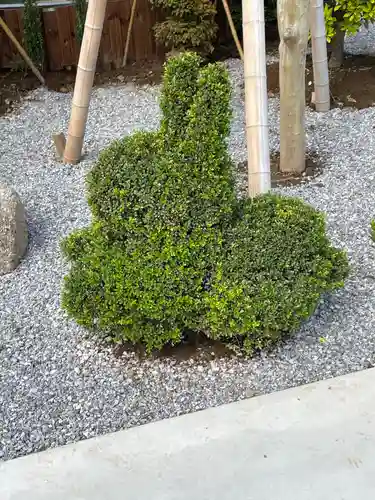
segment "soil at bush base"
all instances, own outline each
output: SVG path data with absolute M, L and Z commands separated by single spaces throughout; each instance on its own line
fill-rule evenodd
M 211 360 L 218 358 L 229 357 L 233 356 L 234 351 L 221 342 L 209 339 L 204 334 L 194 333 L 176 346 L 165 346 L 161 351 L 154 351 L 150 356 L 154 358 L 171 358 L 177 361 L 185 361 L 190 359 Z M 129 343 L 124 343 L 113 348 L 113 353 L 116 358 L 121 357 L 124 352 L 133 352 L 142 359 L 148 356 L 144 348 L 140 345 L 135 346 Z
M 318 176 L 322 173 L 323 167 L 318 158 L 312 153 L 307 153 L 305 170 L 301 173 L 296 174 L 292 173 L 285 173 L 280 171 L 279 168 L 280 160 L 279 153 L 272 153 L 270 158 L 271 182 L 272 187 L 294 185 L 310 181 Z M 240 196 L 247 196 L 247 190 L 248 177 L 247 166 L 247 161 L 238 164 L 236 172 L 238 175 L 238 189 Z
M 177 361 L 184 361 L 190 359 L 198 358 L 201 360 L 212 360 L 216 358 L 228 357 L 233 356 L 234 351 L 221 342 L 210 339 L 202 333 L 191 332 L 180 344 L 173 346 L 166 346 L 160 351 L 153 352 L 151 356 L 155 358 L 166 357 L 175 359 Z M 322 172 L 322 165 L 314 155 L 310 153 L 306 156 L 306 166 L 305 171 L 299 174 L 282 173 L 279 169 L 279 153 L 273 153 L 270 158 L 271 174 L 271 182 L 273 187 L 283 185 L 293 185 L 311 180 L 317 176 Z M 241 162 L 236 170 L 238 187 L 237 188 L 240 196 L 247 196 L 247 162 Z M 147 357 L 145 350 L 141 345 L 135 346 L 129 343 L 124 343 L 113 348 L 114 357 L 121 357 L 124 352 L 133 352 L 141 358 Z
M 359 109 L 367 108 L 375 105 L 375 57 L 358 55 L 356 56 L 347 56 L 341 69 L 330 70 L 330 81 L 331 103 L 333 107 L 353 107 Z M 274 63 L 267 66 L 267 84 L 270 98 L 279 93 L 279 63 Z M 309 56 L 306 66 L 306 104 L 311 106 L 311 94 L 314 90 L 313 85 L 313 72 L 311 59 Z

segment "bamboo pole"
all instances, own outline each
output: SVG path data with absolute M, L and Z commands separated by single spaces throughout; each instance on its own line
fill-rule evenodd
M 79 162 L 81 158 L 84 136 L 96 66 L 99 50 L 107 3 L 107 0 L 89 0 L 82 43 L 80 53 L 72 104 L 71 116 L 64 155 L 64 163 L 75 164 Z
M 324 4 L 323 0 L 311 0 L 311 9 L 310 13 L 311 19 L 311 33 L 312 53 L 314 78 L 315 106 L 316 111 L 321 112 L 327 112 L 330 108 L 330 100 L 329 77 L 327 51 L 326 34 L 324 14 Z
M 227 0 L 222 0 L 222 1 L 227 18 L 233 38 L 240 56 L 241 60 L 244 61 L 244 54 L 234 25 L 232 16 L 228 5 Z
M 280 91 L 280 171 L 300 173 L 305 170 L 306 139 L 305 134 L 305 77 L 306 55 L 309 31 L 310 0 L 277 0 L 277 14 L 280 39 L 279 51 L 280 55 L 279 69 Z
M 34 74 L 44 87 L 45 81 L 43 77 L 30 58 L 13 34 L 1 16 L 0 17 L 0 24 L 3 29 L 7 35 L 16 47 L 18 51 L 30 68 Z
M 122 66 L 125 67 L 127 63 L 127 60 L 130 42 L 130 38 L 133 25 L 135 16 L 137 1 L 138 0 L 133 0 L 131 11 L 131 13 L 128 27 L 127 36 L 124 53 L 123 61 Z
M 270 171 L 268 113 L 265 38 L 264 5 L 263 0 L 242 0 L 243 16 L 244 69 L 245 85 L 245 102 L 248 167 L 248 189 L 250 197 L 270 191 L 271 186 Z

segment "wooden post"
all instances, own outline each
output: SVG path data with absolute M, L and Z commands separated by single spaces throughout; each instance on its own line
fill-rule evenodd
M 270 171 L 268 113 L 265 37 L 264 8 L 264 0 L 242 0 L 243 16 L 244 73 L 245 81 L 245 102 L 248 167 L 248 189 L 250 197 L 269 191 L 271 186 Z
M 234 40 L 239 54 L 242 61 L 244 60 L 244 57 L 243 50 L 240 43 L 233 21 L 229 6 L 228 5 L 227 0 L 222 0 L 229 26 Z
M 30 58 L 26 52 L 15 37 L 5 22 L 0 15 L 0 25 L 3 29 L 7 35 L 16 47 L 18 51 L 30 68 L 34 74 L 44 87 L 45 81 L 43 77 Z
M 107 0 L 89 0 L 82 43 L 81 47 L 73 98 L 70 122 L 64 155 L 64 163 L 75 164 L 79 162 L 81 158 L 84 136 L 88 113 L 91 94 L 104 22 Z
M 122 66 L 125 67 L 127 63 L 127 60 L 130 42 L 131 33 L 134 21 L 135 14 L 137 2 L 137 0 L 133 0 L 131 11 L 131 13 L 128 27 L 127 36 L 124 53 L 123 61 Z
M 306 148 L 305 127 L 305 72 L 307 43 L 308 45 L 310 0 L 278 0 L 277 7 L 278 26 L 280 38 L 279 52 L 280 56 L 279 70 L 280 88 L 280 171 L 289 172 L 302 173 L 305 168 L 305 152 Z
M 327 46 L 324 13 L 324 4 L 323 0 L 311 0 L 311 31 L 312 53 L 314 78 L 315 104 L 316 111 L 321 112 L 329 111 L 330 107 L 329 75 L 328 67 Z

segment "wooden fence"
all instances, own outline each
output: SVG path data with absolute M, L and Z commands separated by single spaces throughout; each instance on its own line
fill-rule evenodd
M 43 33 L 45 42 L 46 62 L 46 68 L 50 71 L 58 71 L 68 67 L 75 67 L 78 61 L 79 49 L 75 31 L 75 10 L 72 5 L 67 5 L 65 0 L 65 4 L 53 7 L 46 6 L 47 2 L 41 3 Z M 118 68 L 122 63 L 130 15 L 132 0 L 109 0 L 107 8 L 98 63 L 98 68 L 107 70 L 113 67 Z M 160 61 L 164 59 L 165 51 L 155 40 L 153 30 L 154 23 L 163 18 L 160 13 L 151 7 L 149 0 L 137 0 L 137 5 L 130 43 L 128 58 L 129 63 L 142 63 L 146 61 Z M 0 68 L 11 68 L 16 66 L 22 61 L 13 45 L 0 28 Z M 22 43 L 22 26 L 23 8 L 2 8 L 0 3 L 0 14 L 18 40 Z M 218 13 L 218 21 L 221 40 L 228 37 L 229 30 L 222 7 Z
M 46 68 L 51 71 L 58 71 L 77 64 L 79 53 L 79 47 L 75 31 L 75 10 L 71 4 L 54 7 L 42 7 L 42 22 L 46 56 Z M 107 69 L 121 67 L 129 22 L 132 0 L 109 0 L 107 8 L 98 63 L 98 68 Z M 162 60 L 164 56 L 164 49 L 154 41 L 153 26 L 160 17 L 160 13 L 152 9 L 148 0 L 137 0 L 137 8 L 131 36 L 128 58 L 129 63 Z M 0 68 L 10 68 L 15 66 L 20 62 L 20 58 L 11 42 L 0 28 Z M 0 9 L 0 14 L 18 40 L 22 42 L 22 26 L 23 8 Z

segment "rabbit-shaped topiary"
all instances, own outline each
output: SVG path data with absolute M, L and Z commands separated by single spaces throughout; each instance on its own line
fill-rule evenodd
M 274 195 L 267 195 L 251 200 L 237 201 L 235 194 L 232 165 L 227 148 L 231 114 L 230 109 L 231 88 L 227 72 L 221 64 L 204 65 L 195 53 L 185 53 L 179 57 L 170 59 L 166 65 L 161 96 L 162 119 L 159 130 L 152 132 L 137 132 L 111 145 L 103 151 L 87 179 L 90 206 L 93 214 L 93 223 L 89 228 L 75 232 L 63 241 L 63 251 L 72 264 L 63 289 L 63 306 L 79 324 L 103 330 L 110 339 L 144 344 L 148 350 L 180 342 L 186 332 L 197 331 L 244 348 L 247 352 L 271 344 L 281 336 L 293 330 L 314 311 L 322 292 L 341 286 L 347 271 L 346 255 L 331 247 L 325 235 L 324 218 L 315 210 L 301 201 Z

